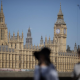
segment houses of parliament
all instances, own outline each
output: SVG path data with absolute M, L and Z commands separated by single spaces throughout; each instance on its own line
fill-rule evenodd
M 24 36 L 23 31 L 21 36 L 20 36 L 18 31 L 16 36 L 14 32 L 12 36 L 11 36 L 9 31 L 8 33 L 7 27 L 5 23 L 5 19 L 3 11 L 2 1 L 1 3 L 0 18 L 0 68 L 4 68 L 21 69 L 33 69 L 36 67 L 34 66 L 38 64 L 38 61 L 34 58 L 33 53 L 35 51 L 39 51 L 42 47 L 46 47 L 45 46 L 50 48 L 51 50 L 50 58 L 52 62 L 55 66 L 59 73 L 60 72 L 70 72 L 72 71 L 74 66 L 79 60 L 77 53 L 77 46 L 75 43 L 74 50 L 72 51 L 70 51 L 70 47 L 68 45 L 68 49 L 66 51 L 66 45 L 67 31 L 67 27 L 65 21 L 64 23 L 64 18 L 61 8 L 61 3 L 60 5 L 60 9 L 58 14 L 57 15 L 57 20 L 55 24 L 54 25 L 54 36 L 52 41 L 50 38 L 50 36 L 48 40 L 46 36 L 45 39 L 45 44 L 44 44 L 42 35 L 41 37 L 40 44 L 36 46 L 37 45 L 32 45 L 32 42 L 31 31 L 29 27 L 26 40 L 26 44 L 24 46 L 24 39 L 23 41 Z M 80 47 L 79 45 L 78 47 Z

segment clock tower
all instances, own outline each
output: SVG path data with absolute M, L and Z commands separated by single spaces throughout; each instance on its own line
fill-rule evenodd
M 66 42 L 67 34 L 67 30 L 66 23 L 64 21 L 63 14 L 61 9 L 61 5 L 60 3 L 60 8 L 59 12 L 57 16 L 57 20 L 54 26 L 54 39 L 57 40 L 58 40 L 58 50 L 61 52 L 66 52 Z

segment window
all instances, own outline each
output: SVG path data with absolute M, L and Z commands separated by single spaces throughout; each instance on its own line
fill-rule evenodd
M 15 50 L 16 48 L 16 43 L 15 45 Z
M 55 57 L 55 62 L 57 62 L 57 57 Z
M 19 60 L 21 60 L 21 55 L 19 55 Z
M 4 38 L 4 29 L 1 29 L 1 40 L 5 39 Z
M 5 62 L 5 68 L 7 68 L 7 62 Z
M 17 54 L 13 55 L 15 56 L 15 60 L 17 61 Z
M 25 61 L 25 55 L 23 55 L 23 61 Z
M 12 48 L 12 44 L 11 42 L 11 46 Z
M 4 68 L 4 63 L 2 61 L 2 68 Z
M 17 63 L 15 63 L 15 67 L 17 68 Z
M 13 61 L 12 63 L 12 69 L 13 67 Z
M 1 41 L 2 39 L 2 28 L 1 30 Z
M 5 54 L 5 60 L 7 60 L 7 54 Z
M 13 60 L 13 53 L 12 55 L 12 62 Z
M 3 22 L 3 19 L 1 17 L 1 22 Z
M 26 55 L 26 61 L 28 61 L 28 55 Z
M 21 63 L 19 63 L 19 68 L 21 68 Z

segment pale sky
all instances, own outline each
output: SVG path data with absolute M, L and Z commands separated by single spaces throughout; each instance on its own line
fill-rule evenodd
M 14 31 L 16 36 L 19 29 L 19 34 L 21 35 L 23 30 L 24 36 L 24 43 L 25 45 L 28 29 L 30 25 L 33 41 L 33 46 L 34 44 L 36 45 L 40 43 L 41 35 L 43 36 L 43 40 L 45 41 L 45 40 L 46 35 L 48 40 L 50 35 L 51 40 L 53 40 L 54 34 L 54 24 L 57 20 L 57 15 L 59 11 L 60 7 L 60 2 L 61 4 L 61 8 L 64 15 L 64 20 L 67 26 L 67 45 L 70 45 L 71 49 L 74 49 L 74 46 L 75 42 L 80 45 L 80 36 L 79 38 L 80 30 L 79 32 L 80 28 L 80 10 L 77 5 L 78 3 L 80 6 L 80 0 L 2 0 L 4 16 L 5 16 L 5 22 L 7 25 L 8 31 L 9 33 L 9 29 L 12 36 Z

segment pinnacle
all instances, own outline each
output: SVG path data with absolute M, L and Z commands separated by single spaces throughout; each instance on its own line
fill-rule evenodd
M 60 4 L 60 9 L 58 15 L 63 15 L 61 8 L 61 2 Z
M 3 12 L 2 0 L 1 3 L 1 12 Z

